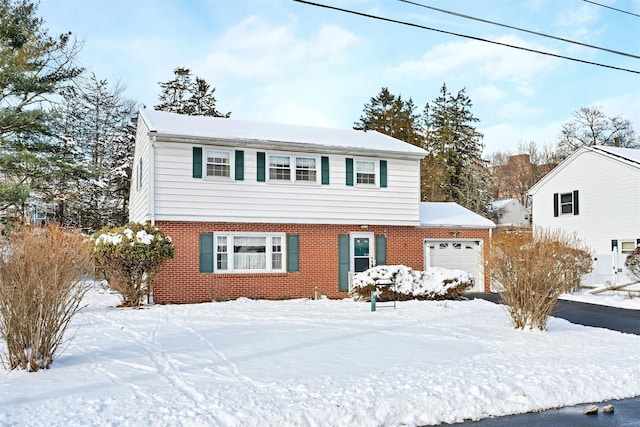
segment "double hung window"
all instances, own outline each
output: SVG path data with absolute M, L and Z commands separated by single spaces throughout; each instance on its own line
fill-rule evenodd
M 375 162 L 367 160 L 356 160 L 356 184 L 376 184 L 375 169 Z
M 564 193 L 560 195 L 560 202 L 561 214 L 573 214 L 573 193 Z
M 269 181 L 317 182 L 317 159 L 313 157 L 278 155 L 269 155 Z
M 230 177 L 231 166 L 230 165 L 230 152 L 221 150 L 206 150 L 206 177 Z

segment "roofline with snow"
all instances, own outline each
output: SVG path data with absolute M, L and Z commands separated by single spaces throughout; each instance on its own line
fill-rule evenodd
M 164 133 L 152 130 L 148 132 L 150 136 L 156 136 L 156 141 L 166 142 L 187 143 L 205 145 L 233 147 L 238 147 L 240 143 L 244 148 L 267 149 L 310 153 L 317 154 L 324 154 L 331 153 L 352 155 L 357 156 L 370 155 L 378 157 L 382 156 L 396 158 L 421 160 L 426 154 L 403 151 L 364 149 L 359 147 L 339 146 L 330 146 L 322 144 L 304 143 L 285 141 L 238 138 L 223 138 L 212 136 L 190 136 L 178 134 Z
M 545 184 L 555 176 L 577 157 L 587 152 L 596 153 L 615 161 L 640 169 L 640 162 L 628 158 L 617 154 L 614 154 L 604 150 L 598 149 L 598 146 L 584 146 L 581 147 L 561 162 L 528 190 L 527 195 L 533 195 Z

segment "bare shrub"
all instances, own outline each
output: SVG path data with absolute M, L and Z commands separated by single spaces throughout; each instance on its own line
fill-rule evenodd
M 633 253 L 629 254 L 625 262 L 625 266 L 628 271 L 629 275 L 632 280 L 640 281 L 640 246 L 638 246 Z
M 7 348 L 6 353 L 2 355 L 3 364 L 11 370 L 19 368 L 29 371 L 36 371 L 42 368 L 49 368 L 64 341 L 64 335 L 73 316 L 81 309 L 80 303 L 88 288 L 81 281 L 81 276 L 90 260 L 90 244 L 87 239 L 78 233 L 65 230 L 55 224 L 44 227 L 26 228 L 12 233 L 2 247 L 0 263 L 0 336 L 5 340 Z
M 532 232 L 501 233 L 494 236 L 490 250 L 492 278 L 497 284 L 501 298 L 508 307 L 515 329 L 533 328 L 546 329 L 547 321 L 558 298 L 562 294 L 570 291 L 579 284 L 582 276 L 590 272 L 592 268 L 592 258 L 586 246 L 574 235 L 570 235 L 559 230 L 537 229 Z
M 93 257 L 99 270 L 101 270 L 112 288 L 120 293 L 123 307 L 138 307 L 153 291 L 153 285 L 157 274 L 162 264 L 167 260 L 173 258 L 175 250 L 170 238 L 153 226 L 136 223 L 130 223 L 124 226 L 115 228 L 105 228 L 95 234 L 95 244 L 93 250 Z

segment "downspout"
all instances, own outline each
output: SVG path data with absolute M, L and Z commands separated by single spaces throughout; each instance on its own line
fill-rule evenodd
M 154 151 L 156 140 L 156 136 L 152 135 L 149 149 L 148 170 L 149 179 L 148 198 L 150 218 L 150 223 L 153 227 L 155 224 L 155 161 L 154 163 L 155 155 Z

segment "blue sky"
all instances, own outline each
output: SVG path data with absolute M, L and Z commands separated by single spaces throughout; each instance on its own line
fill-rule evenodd
M 219 111 L 232 111 L 231 118 L 349 128 L 360 118 L 364 105 L 385 86 L 393 93 L 412 98 L 420 108 L 437 97 L 443 82 L 453 94 L 464 87 L 473 103 L 472 113 L 480 120 L 476 128 L 484 134 L 485 154 L 508 149 L 514 151 L 520 141 L 534 141 L 541 145 L 555 142 L 561 125 L 581 106 L 600 106 L 608 116 L 619 115 L 632 121 L 636 133 L 640 135 L 640 75 L 564 60 L 444 34 L 361 17 L 284 0 L 41 0 L 38 12 L 53 35 L 69 30 L 84 43 L 79 62 L 100 78 L 126 85 L 126 96 L 148 107 L 158 104 L 159 82 L 170 80 L 176 67 L 186 67 L 215 87 Z M 609 10 L 582 0 L 416 0 L 424 4 L 640 56 L 640 17 Z M 316 0 L 321 3 L 449 31 L 639 71 L 640 60 L 456 17 L 393 0 Z M 598 0 L 604 4 L 640 15 L 640 0 Z

